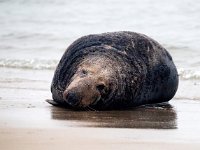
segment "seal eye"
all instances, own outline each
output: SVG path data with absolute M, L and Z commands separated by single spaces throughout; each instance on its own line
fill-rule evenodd
M 87 74 L 87 71 L 83 69 L 82 72 L 82 74 Z
M 88 71 L 84 69 L 82 69 L 80 73 L 81 77 L 85 77 L 88 73 Z

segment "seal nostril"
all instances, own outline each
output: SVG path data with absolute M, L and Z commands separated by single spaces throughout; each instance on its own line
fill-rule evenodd
M 64 95 L 66 97 L 64 98 L 67 102 L 67 103 L 73 106 L 74 106 L 78 105 L 79 101 L 79 98 L 76 93 L 72 92 L 68 92 L 68 93 Z
M 105 89 L 105 85 L 103 84 L 98 84 L 96 87 L 100 92 L 104 90 Z

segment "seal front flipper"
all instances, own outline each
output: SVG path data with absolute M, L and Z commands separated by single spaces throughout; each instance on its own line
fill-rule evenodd
M 48 103 L 53 105 L 54 106 L 60 106 L 60 104 L 55 101 L 51 99 L 46 99 L 46 103 L 47 101 Z
M 70 108 L 71 108 L 69 105 L 69 104 L 62 102 L 58 102 L 54 100 L 50 99 L 46 99 L 46 103 L 47 102 L 52 105 L 57 107 Z

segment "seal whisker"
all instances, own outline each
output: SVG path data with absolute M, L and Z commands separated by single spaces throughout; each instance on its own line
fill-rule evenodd
M 90 111 L 87 107 L 83 108 L 87 111 Z
M 98 111 L 90 106 L 86 106 L 92 111 Z
M 83 108 L 86 109 L 84 110 L 91 111 L 89 107 L 88 106 Z

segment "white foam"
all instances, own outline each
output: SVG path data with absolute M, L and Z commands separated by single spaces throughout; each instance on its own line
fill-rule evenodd
M 178 71 L 178 73 L 181 79 L 188 79 L 186 80 L 193 79 L 200 79 L 200 70 L 195 70 L 195 68 L 193 69 L 194 68 L 189 69 L 183 68 L 179 68 Z
M 47 70 L 51 69 L 55 69 L 58 62 L 58 60 L 47 60 L 31 59 L 22 60 L 14 59 L 0 59 L 0 67 L 13 68 L 30 69 L 47 69 Z

